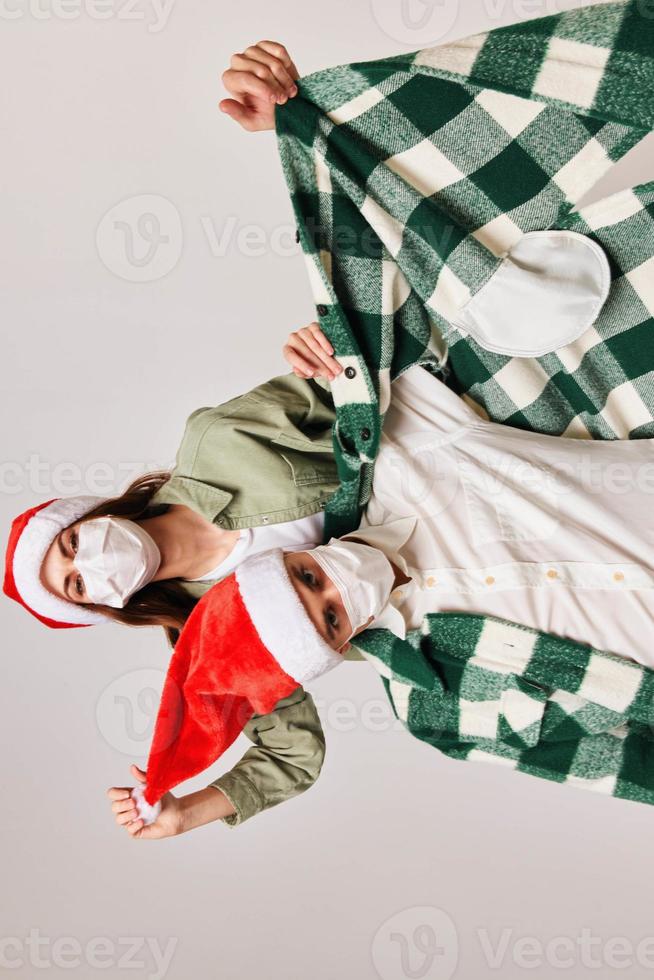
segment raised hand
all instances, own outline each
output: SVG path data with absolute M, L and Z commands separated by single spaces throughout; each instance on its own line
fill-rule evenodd
M 297 376 L 302 378 L 321 377 L 331 381 L 342 372 L 342 367 L 333 356 L 334 349 L 316 321 L 307 326 L 291 333 L 283 349 L 283 355 Z
M 263 40 L 232 56 L 229 69 L 222 74 L 222 80 L 232 98 L 222 100 L 219 104 L 220 109 L 243 127 L 246 131 L 253 132 L 274 129 L 275 121 L 275 105 L 284 103 L 297 94 L 296 81 L 300 74 L 284 46 L 278 42 Z
M 111 809 L 115 815 L 116 823 L 125 829 L 131 837 L 145 839 L 159 839 L 179 834 L 182 830 L 181 810 L 178 799 L 170 793 L 165 794 L 161 801 L 162 807 L 161 812 L 155 822 L 149 825 L 145 826 L 142 819 L 137 819 L 137 812 L 135 802 L 131 796 L 132 787 L 112 787 L 106 792 L 112 803 Z M 129 769 L 136 780 L 142 783 L 146 783 L 146 773 L 133 764 Z

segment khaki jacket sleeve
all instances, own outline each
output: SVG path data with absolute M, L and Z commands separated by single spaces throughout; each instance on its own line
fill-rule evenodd
M 265 715 L 254 715 L 244 728 L 244 733 L 255 743 L 232 769 L 209 784 L 221 790 L 235 807 L 236 813 L 220 819 L 230 827 L 237 826 L 259 812 L 300 794 L 313 785 L 321 770 L 325 753 L 325 737 L 312 696 L 300 686 L 289 696 L 279 701 L 272 712 Z

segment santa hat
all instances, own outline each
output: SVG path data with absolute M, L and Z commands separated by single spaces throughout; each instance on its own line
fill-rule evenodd
M 268 714 L 283 697 L 344 661 L 341 655 L 330 647 L 314 626 L 287 573 L 281 548 L 260 553 L 241 563 L 236 571 L 210 588 L 192 610 L 175 645 L 164 684 L 147 766 L 147 783 L 132 790 L 140 817 L 148 824 L 155 820 L 160 810 L 159 800 L 166 792 L 209 767 L 230 746 L 253 714 Z
M 25 511 L 13 520 L 6 550 L 5 571 L 3 590 L 6 595 L 18 602 L 41 622 L 52 628 L 70 628 L 108 623 L 110 618 L 81 604 L 58 596 L 48 590 L 40 580 L 40 570 L 45 554 L 59 532 L 84 516 L 101 503 L 110 498 L 88 495 L 81 495 L 64 498 L 55 498 Z

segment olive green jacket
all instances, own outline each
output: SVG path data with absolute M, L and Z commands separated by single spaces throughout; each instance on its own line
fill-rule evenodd
M 199 408 L 188 417 L 171 478 L 153 495 L 151 506 L 183 503 L 225 529 L 238 529 L 290 521 L 319 512 L 339 485 L 332 445 L 332 425 L 336 415 L 328 388 L 318 381 L 305 381 L 291 374 L 278 377 L 220 406 Z M 222 819 L 227 826 L 236 826 L 255 814 L 307 790 L 319 776 L 325 753 L 325 738 L 312 696 L 300 686 L 291 695 L 279 701 L 270 714 L 252 716 L 243 731 L 254 744 L 231 770 L 210 783 L 225 794 L 237 812 Z M 213 585 L 212 581 L 190 582 L 179 579 L 179 583 L 197 600 Z M 344 659 L 364 660 L 353 648 Z

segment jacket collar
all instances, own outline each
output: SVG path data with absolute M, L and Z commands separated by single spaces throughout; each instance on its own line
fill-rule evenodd
M 215 519 L 233 499 L 233 494 L 215 487 L 203 481 L 183 476 L 173 476 L 152 496 L 151 505 L 167 503 L 184 504 L 199 513 L 209 521 L 213 523 Z

